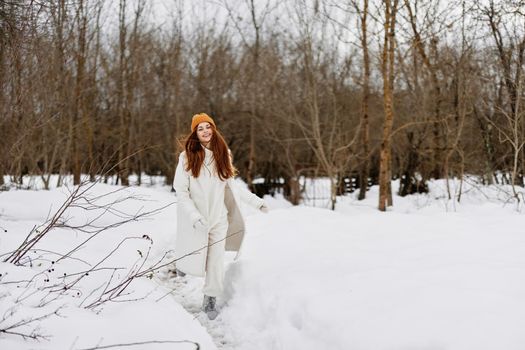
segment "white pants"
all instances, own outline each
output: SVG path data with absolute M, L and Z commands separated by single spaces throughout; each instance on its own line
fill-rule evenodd
M 222 294 L 224 287 L 224 258 L 226 237 L 228 226 L 227 216 L 225 214 L 219 222 L 210 228 L 208 245 L 209 244 L 207 255 L 205 282 L 203 289 L 203 294 L 209 296 L 216 297 Z

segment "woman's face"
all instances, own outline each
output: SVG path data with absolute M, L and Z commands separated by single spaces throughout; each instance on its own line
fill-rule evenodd
M 197 135 L 200 142 L 205 146 L 207 146 L 211 139 L 213 134 L 213 130 L 211 125 L 207 122 L 201 122 L 197 127 Z

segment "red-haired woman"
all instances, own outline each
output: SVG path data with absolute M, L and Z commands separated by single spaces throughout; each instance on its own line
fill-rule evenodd
M 185 150 L 180 155 L 173 186 L 176 191 L 178 201 L 177 210 L 177 235 L 175 251 L 177 257 L 186 256 L 177 262 L 177 273 L 181 275 L 188 274 L 196 276 L 205 276 L 203 309 L 211 320 L 219 314 L 216 307 L 216 298 L 222 294 L 224 281 L 224 250 L 237 251 L 238 258 L 245 232 L 245 225 L 239 206 L 241 200 L 266 213 L 268 209 L 263 200 L 245 189 L 236 186 L 233 179 L 237 172 L 231 161 L 230 152 L 226 143 L 211 117 L 204 113 L 192 116 L 191 133 L 187 136 L 184 146 Z

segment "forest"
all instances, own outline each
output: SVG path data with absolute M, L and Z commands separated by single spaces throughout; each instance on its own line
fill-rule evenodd
M 81 350 L 124 349 L 276 350 L 311 349 L 525 350 L 525 31 L 525 0 L 0 0 L 0 349 Z M 208 113 L 230 149 L 238 177 L 219 176 L 220 169 L 230 170 L 226 146 L 214 143 L 212 127 L 196 120 L 199 137 L 190 157 L 180 157 L 190 130 L 193 115 Z M 199 175 L 182 171 L 178 160 L 192 158 Z
M 350 191 L 359 191 L 359 198 L 365 198 L 368 186 L 380 184 L 379 210 L 392 205 L 391 179 L 400 179 L 399 195 L 427 192 L 427 180 L 476 176 L 482 184 L 510 184 L 517 201 L 523 201 L 515 187 L 524 185 L 525 161 L 525 128 L 524 107 L 525 3 L 520 1 L 428 0 L 214 0 L 186 1 L 106 0 L 0 0 L 0 186 L 6 190 L 5 175 L 16 186 L 25 175 L 40 176 L 47 188 L 58 173 L 58 187 L 66 176 L 72 175 L 78 185 L 82 177 L 117 176 L 119 184 L 128 186 L 130 175 L 161 175 L 171 184 L 183 137 L 189 133 L 191 116 L 202 111 L 212 116 L 229 144 L 241 177 L 259 195 L 281 190 L 294 205 L 301 201 L 300 177 L 329 178 L 332 198 Z

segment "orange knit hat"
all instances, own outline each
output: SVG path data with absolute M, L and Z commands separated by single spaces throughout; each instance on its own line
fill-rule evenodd
M 201 113 L 197 114 L 192 117 L 191 130 L 192 132 L 196 129 L 199 124 L 203 122 L 207 122 L 211 124 L 215 127 L 217 127 L 216 126 L 213 120 L 210 116 L 205 113 Z

